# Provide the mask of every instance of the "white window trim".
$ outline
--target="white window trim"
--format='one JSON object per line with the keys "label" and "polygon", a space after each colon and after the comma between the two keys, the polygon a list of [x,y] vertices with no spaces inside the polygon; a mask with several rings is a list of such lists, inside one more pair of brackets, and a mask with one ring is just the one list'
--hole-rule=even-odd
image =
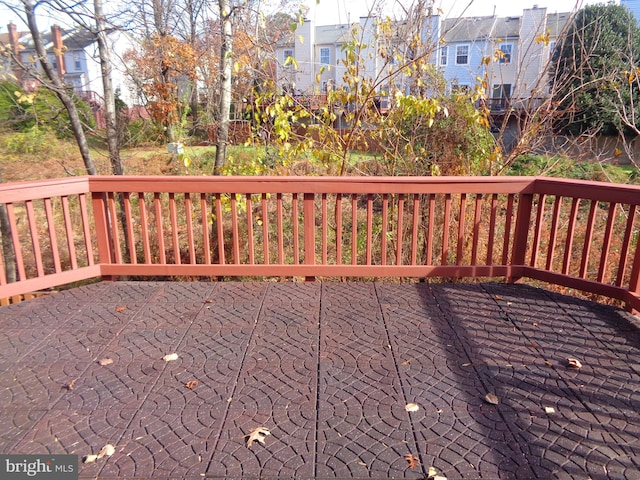
{"label": "white window trim", "polygon": [[[471,48],[470,44],[458,44],[460,45],[456,45],[455,54],[455,65],[469,65],[470,61],[471,52]],[[459,57],[458,50],[464,47],[468,48],[467,49],[467,56],[466,54],[467,59],[466,63],[459,63],[458,60]]]}
{"label": "white window trim", "polygon": [[[329,47],[320,47],[319,52],[319,57],[321,66],[322,65],[330,65],[331,63],[331,51]],[[323,61],[323,51],[327,51],[327,61]]]}
{"label": "white window trim", "polygon": [[448,64],[448,45],[445,45],[440,47],[440,56],[439,65],[442,66],[447,66]]}
{"label": "white window trim", "polygon": [[[499,45],[499,49],[505,54],[499,58],[499,63],[504,64],[509,64],[513,62],[513,54],[514,44],[511,42],[504,42]],[[502,49],[503,45],[505,47],[510,45],[511,49],[511,50],[508,54],[508,61],[507,58],[507,52],[506,52]]]}

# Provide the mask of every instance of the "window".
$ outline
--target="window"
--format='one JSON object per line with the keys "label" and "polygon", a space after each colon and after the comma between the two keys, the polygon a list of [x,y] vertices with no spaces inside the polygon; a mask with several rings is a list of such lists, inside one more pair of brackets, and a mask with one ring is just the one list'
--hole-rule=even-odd
{"label": "window", "polygon": [[467,65],[469,62],[469,45],[458,45],[456,48],[456,65]]}
{"label": "window", "polygon": [[553,40],[549,42],[549,58],[552,59],[554,55],[556,47],[556,42],[557,41]]}
{"label": "window", "polygon": [[499,48],[502,53],[500,56],[499,63],[503,64],[507,64],[511,63],[512,57],[513,48],[513,44],[508,43],[506,44],[501,44]]}
{"label": "window", "polygon": [[494,84],[492,91],[492,96],[490,100],[490,109],[493,111],[502,111],[506,110],[511,93],[511,84]]}
{"label": "window", "polygon": [[441,66],[445,66],[447,65],[448,55],[448,47],[446,46],[442,46],[440,50],[440,64]]}
{"label": "window", "polygon": [[81,62],[79,56],[80,55],[74,54],[74,65],[75,71],[81,71]]}
{"label": "window", "polygon": [[329,65],[330,63],[330,49],[327,47],[324,47],[320,48],[320,63],[324,65]]}
{"label": "window", "polygon": [[[287,59],[289,58],[293,58],[293,50],[291,49],[285,49],[283,53],[283,60],[284,64],[287,64]],[[290,63],[290,60],[289,61]]]}
{"label": "window", "polygon": [[468,94],[471,90],[469,85],[461,84],[457,83],[457,81],[453,81],[451,85],[451,90],[452,94],[461,95]]}

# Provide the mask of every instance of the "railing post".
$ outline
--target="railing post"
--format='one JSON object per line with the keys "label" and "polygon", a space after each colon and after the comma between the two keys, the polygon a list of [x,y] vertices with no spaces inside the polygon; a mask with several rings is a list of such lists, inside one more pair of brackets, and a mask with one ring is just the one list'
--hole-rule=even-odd
{"label": "railing post", "polygon": [[[635,254],[629,281],[629,293],[636,295],[640,295],[640,240],[636,244]],[[626,309],[635,313],[633,308],[627,301]]]}
{"label": "railing post", "polygon": [[[519,196],[517,213],[512,252],[510,266],[524,266],[525,262],[530,226],[533,201],[533,194],[529,193],[521,193]],[[510,275],[507,280],[510,283],[514,283],[521,279],[522,275]]]}
{"label": "railing post", "polygon": [[107,203],[107,194],[103,192],[92,192],[92,203],[98,249],[98,258],[99,264],[111,264],[113,259],[113,254],[111,244],[109,222]]}
{"label": "railing post", "polygon": [[[315,218],[314,197],[314,193],[304,193],[303,208],[303,214],[304,218],[303,222],[304,232],[304,263],[307,265],[315,265]],[[312,276],[306,276],[305,281],[314,281],[316,277]]]}

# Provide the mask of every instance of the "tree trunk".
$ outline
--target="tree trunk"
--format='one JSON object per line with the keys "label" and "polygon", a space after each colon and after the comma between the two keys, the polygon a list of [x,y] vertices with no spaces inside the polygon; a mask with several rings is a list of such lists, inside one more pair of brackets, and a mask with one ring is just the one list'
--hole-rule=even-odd
{"label": "tree trunk", "polygon": [[72,97],[69,93],[66,85],[53,69],[48,60],[47,55],[37,24],[35,14],[35,5],[28,0],[22,0],[29,30],[33,39],[38,59],[50,83],[46,87],[54,91],[68,112],[73,133],[79,148],[86,170],[89,175],[96,175],[97,171],[90,154],[89,148],[80,118],[75,104]]}
{"label": "tree trunk", "polygon": [[228,142],[230,115],[231,97],[232,63],[232,31],[231,16],[232,14],[228,0],[218,0],[221,23],[222,24],[220,68],[221,72],[221,86],[216,145],[216,155],[214,167],[214,175],[219,175],[225,163]]}
{"label": "tree trunk", "polygon": [[111,75],[112,67],[108,45],[105,24],[105,19],[102,4],[102,0],[94,0],[94,8],[96,27],[96,36],[101,67],[101,73],[103,84],[103,94],[105,103],[106,135],[112,172],[113,175],[124,175],[124,170],[120,155],[120,147],[116,123],[116,118],[115,97]]}

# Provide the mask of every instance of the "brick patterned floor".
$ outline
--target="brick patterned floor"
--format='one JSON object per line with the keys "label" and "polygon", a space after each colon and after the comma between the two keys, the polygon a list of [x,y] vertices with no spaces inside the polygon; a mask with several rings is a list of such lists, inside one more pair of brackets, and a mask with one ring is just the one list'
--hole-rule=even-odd
{"label": "brick patterned floor", "polygon": [[[640,322],[617,309],[521,285],[489,284],[289,283],[242,283],[106,282],[70,290],[0,309],[0,453],[97,453],[106,443],[116,446],[115,455],[81,467],[80,478],[426,478],[432,466],[447,479],[464,478],[621,478],[640,478]],[[259,425],[271,429],[264,445],[246,446],[244,435]],[[584,366],[577,371],[566,366],[568,356],[579,359]],[[494,406],[483,399],[487,393],[495,393],[501,402]],[[413,454],[421,464],[410,469],[404,455]],[[163,362],[164,354],[178,353],[177,361]],[[417,403],[419,411],[406,412],[407,403]],[[113,364],[100,366],[99,359],[112,358]],[[199,382],[192,390],[184,385],[193,379]]]}

